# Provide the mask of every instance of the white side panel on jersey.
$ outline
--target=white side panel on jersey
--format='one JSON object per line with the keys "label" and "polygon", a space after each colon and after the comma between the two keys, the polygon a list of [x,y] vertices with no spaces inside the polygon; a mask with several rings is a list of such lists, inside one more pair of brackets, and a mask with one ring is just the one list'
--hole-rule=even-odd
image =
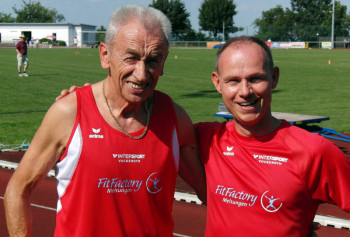
{"label": "white side panel on jersey", "polygon": [[178,173],[179,166],[180,152],[178,137],[176,127],[174,127],[173,132],[173,153],[175,165],[177,171]]}
{"label": "white side panel on jersey", "polygon": [[56,169],[57,189],[58,193],[57,214],[61,209],[62,208],[60,199],[64,194],[69,184],[76,169],[77,165],[79,161],[82,148],[82,135],[79,123],[75,131],[71,141],[69,145],[68,144],[68,149],[66,157],[60,162],[56,165]]}

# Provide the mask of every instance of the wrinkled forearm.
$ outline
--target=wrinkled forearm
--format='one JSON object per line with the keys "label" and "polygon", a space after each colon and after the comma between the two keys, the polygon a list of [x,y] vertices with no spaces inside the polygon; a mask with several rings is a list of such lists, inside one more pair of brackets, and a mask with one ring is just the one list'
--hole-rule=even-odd
{"label": "wrinkled forearm", "polygon": [[31,219],[30,204],[29,199],[23,195],[16,193],[10,185],[6,191],[4,200],[6,215],[6,221],[9,234],[10,237],[17,236],[31,236]]}

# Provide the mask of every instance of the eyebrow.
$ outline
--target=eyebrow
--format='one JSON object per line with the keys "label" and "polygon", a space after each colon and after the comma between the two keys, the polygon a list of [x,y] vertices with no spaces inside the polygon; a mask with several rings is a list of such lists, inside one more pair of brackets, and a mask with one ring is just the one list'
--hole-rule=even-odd
{"label": "eyebrow", "polygon": [[267,77],[267,73],[254,73],[250,75],[249,74],[249,78],[260,77]]}
{"label": "eyebrow", "polygon": [[[152,52],[147,56],[154,57],[162,56],[163,54],[162,50],[158,49],[156,50],[152,50]],[[140,54],[139,51],[129,48],[124,52],[135,55],[139,55]]]}

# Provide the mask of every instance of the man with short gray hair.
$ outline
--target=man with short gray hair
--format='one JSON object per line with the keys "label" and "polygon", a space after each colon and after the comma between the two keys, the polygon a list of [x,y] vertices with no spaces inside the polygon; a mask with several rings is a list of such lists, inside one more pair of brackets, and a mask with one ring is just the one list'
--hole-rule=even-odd
{"label": "man with short gray hair", "polygon": [[197,155],[197,151],[193,125],[187,113],[167,95],[155,89],[159,78],[162,74],[169,47],[170,23],[163,13],[155,9],[135,6],[126,6],[118,9],[113,13],[108,28],[105,43],[101,43],[99,50],[101,66],[109,72],[104,80],[78,89],[73,93],[55,102],[45,116],[43,122],[8,185],[5,195],[5,202],[7,225],[11,236],[29,236],[31,231],[29,207],[29,196],[35,186],[55,164],[58,196],[55,236],[173,236],[172,208],[177,174],[179,173],[197,192],[204,202],[206,197],[204,170]]}

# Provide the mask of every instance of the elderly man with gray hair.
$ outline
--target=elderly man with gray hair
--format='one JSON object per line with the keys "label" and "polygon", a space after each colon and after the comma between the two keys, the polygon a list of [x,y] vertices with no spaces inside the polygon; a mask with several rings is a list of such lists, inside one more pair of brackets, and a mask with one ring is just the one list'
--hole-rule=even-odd
{"label": "elderly man with gray hair", "polygon": [[155,9],[135,6],[126,6],[118,9],[113,13],[107,31],[105,43],[101,43],[99,50],[101,65],[104,69],[108,69],[108,75],[104,80],[78,89],[73,93],[55,102],[48,111],[29,148],[10,181],[5,194],[5,201],[7,224],[11,236],[29,236],[31,231],[29,200],[30,194],[39,181],[45,176],[52,167],[56,166],[56,173],[58,198],[55,236],[173,236],[173,221],[171,216],[176,177],[178,173],[196,190],[200,198],[205,202],[205,179],[204,170],[197,155],[197,151],[193,125],[187,113],[167,95],[154,89],[163,71],[164,63],[167,57],[171,30],[170,22],[163,13]]}

